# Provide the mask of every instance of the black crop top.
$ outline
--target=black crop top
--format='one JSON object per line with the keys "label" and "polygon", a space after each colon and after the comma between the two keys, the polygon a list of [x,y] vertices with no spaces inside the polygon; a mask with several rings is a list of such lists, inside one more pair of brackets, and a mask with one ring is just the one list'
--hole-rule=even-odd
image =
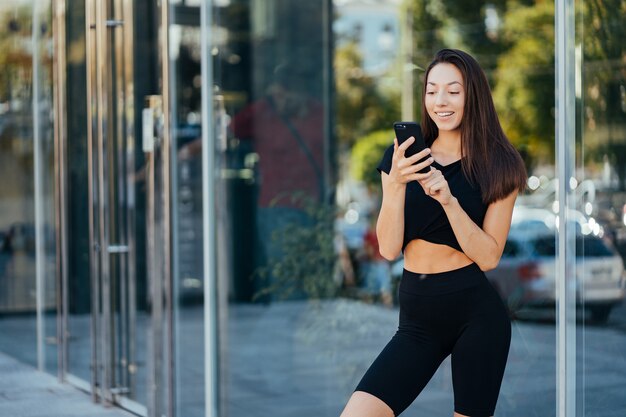
{"label": "black crop top", "polygon": [[[411,181],[406,186],[404,217],[404,236],[402,248],[403,253],[408,243],[415,239],[419,239],[438,244],[444,244],[462,252],[461,248],[441,204],[426,194],[420,184],[416,181]],[[461,161],[458,160],[450,164],[443,166],[434,161],[432,165],[441,171],[447,181],[452,194],[456,198],[463,209],[474,222],[481,228],[483,223],[487,207],[482,201],[480,188],[471,184],[463,173]],[[385,152],[383,157],[377,168],[379,172],[383,171],[388,174],[391,168],[394,147],[392,144]]]}

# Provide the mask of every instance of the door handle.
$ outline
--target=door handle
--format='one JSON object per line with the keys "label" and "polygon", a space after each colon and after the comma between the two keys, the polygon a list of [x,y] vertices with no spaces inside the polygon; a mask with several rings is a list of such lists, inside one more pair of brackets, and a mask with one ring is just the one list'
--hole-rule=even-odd
{"label": "door handle", "polygon": [[110,27],[112,28],[119,27],[124,25],[124,21],[122,20],[117,19],[114,19],[110,20],[106,20],[105,25],[106,23],[106,27]]}
{"label": "door handle", "polygon": [[[120,27],[124,25],[124,20],[114,19],[112,20],[106,20],[104,25],[108,28],[113,28]],[[96,29],[96,24],[92,22],[89,26],[90,29]]]}
{"label": "door handle", "polygon": [[142,112],[142,148],[145,153],[153,152],[156,146],[160,145],[160,138],[162,137],[163,125],[163,120],[162,97],[159,95],[150,95],[145,97],[145,106]]}
{"label": "door handle", "polygon": [[115,245],[109,245],[107,251],[108,249],[108,253],[127,253],[129,252],[129,248],[128,245],[124,245],[119,244]]}

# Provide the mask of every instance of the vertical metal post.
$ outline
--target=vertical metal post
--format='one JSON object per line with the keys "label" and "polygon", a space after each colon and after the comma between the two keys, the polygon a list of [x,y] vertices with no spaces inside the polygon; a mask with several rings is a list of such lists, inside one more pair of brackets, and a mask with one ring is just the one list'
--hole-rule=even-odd
{"label": "vertical metal post", "polygon": [[45,197],[43,196],[42,171],[44,160],[41,155],[43,146],[40,127],[39,100],[41,92],[39,43],[40,39],[40,30],[39,1],[34,0],[32,11],[32,30],[31,34],[32,50],[32,75],[33,79],[32,102],[33,130],[34,168],[35,243],[36,315],[37,366],[40,371],[45,371],[44,343],[45,339],[45,326],[43,314],[45,290],[45,269],[46,257],[44,245],[44,209]]}
{"label": "vertical metal post", "polygon": [[100,374],[100,345],[99,341],[100,291],[99,273],[100,269],[100,253],[99,230],[95,224],[99,216],[96,210],[98,199],[98,186],[96,172],[98,168],[98,164],[96,148],[98,107],[99,103],[98,96],[95,92],[95,81],[96,50],[97,46],[96,37],[96,16],[95,9],[97,0],[86,0],[86,23],[85,32],[86,36],[87,98],[87,106],[88,126],[87,130],[88,148],[88,193],[89,201],[88,210],[89,224],[90,260],[91,316],[91,383],[92,399],[99,402],[100,396],[99,388]]}
{"label": "vertical metal post", "polygon": [[174,416],[174,377],[175,373],[173,357],[174,347],[173,321],[171,243],[171,218],[170,209],[172,201],[171,194],[171,162],[172,148],[176,145],[172,139],[170,89],[170,56],[169,52],[170,8],[169,1],[161,0],[160,44],[161,50],[162,81],[161,86],[163,117],[163,141],[161,149],[161,171],[162,185],[159,204],[162,209],[162,234],[160,242],[162,242],[162,266],[164,310],[165,314],[163,323],[165,340],[164,345],[163,360],[166,367],[165,384],[162,388],[166,390],[165,396],[166,400],[166,415],[170,417]]}
{"label": "vertical metal post", "polygon": [[123,74],[124,82],[123,95],[124,109],[122,115],[124,119],[125,156],[124,161],[125,165],[126,203],[126,240],[128,247],[126,272],[127,276],[127,322],[128,342],[127,351],[128,387],[130,392],[134,393],[136,389],[136,347],[135,343],[136,329],[136,255],[135,226],[135,144],[134,105],[133,52],[134,38],[133,27],[134,17],[132,0],[125,0],[122,6],[122,14],[124,22],[123,35]]}
{"label": "vertical metal post", "polygon": [[[155,297],[155,282],[156,277],[155,264],[155,221],[154,204],[155,194],[154,183],[155,151],[146,153],[146,274],[148,278],[148,290],[150,294],[151,311],[149,335],[147,356],[148,368],[148,416],[155,416],[157,409],[157,394],[155,388],[158,383],[158,378],[157,369],[159,365],[156,360],[157,353],[155,348],[156,346],[156,340],[159,336],[156,330],[157,326],[156,319],[160,309],[159,304],[160,299]],[[146,140],[145,139],[148,134],[144,129],[153,127],[143,124],[144,148]],[[146,108],[152,109],[151,101],[147,100],[146,104]],[[154,135],[151,131],[150,135]]]}
{"label": "vertical metal post", "polygon": [[55,190],[56,272],[57,341],[58,377],[63,381],[68,371],[68,347],[67,342],[68,328],[68,276],[67,269],[68,265],[67,246],[67,215],[66,138],[66,80],[65,29],[66,7],[65,0],[53,0],[52,7],[53,38],[54,46],[53,58],[54,102],[54,156]]}
{"label": "vertical metal post", "polygon": [[576,415],[576,317],[575,230],[569,215],[575,204],[573,197],[575,156],[575,37],[574,25],[575,23],[574,0],[557,0],[555,14],[556,56],[556,142],[559,218],[557,273],[557,394],[557,417],[572,417]]}
{"label": "vertical metal post", "polygon": [[100,336],[102,351],[102,396],[106,404],[113,404],[111,389],[113,385],[112,376],[112,361],[111,342],[112,338],[111,325],[111,279],[108,248],[109,244],[109,211],[108,180],[109,136],[110,128],[109,123],[107,77],[108,52],[107,31],[106,23],[108,12],[108,4],[107,0],[97,1],[95,30],[96,34],[96,75],[97,115],[98,179],[98,223],[100,243],[100,281],[101,289]]}
{"label": "vertical metal post", "polygon": [[165,112],[166,108],[162,96],[147,96],[147,107],[152,109],[157,128],[155,149],[146,156],[149,161],[147,199],[148,223],[147,237],[149,269],[148,273],[151,298],[151,325],[148,358],[149,362],[148,381],[148,401],[149,417],[159,417],[163,415],[171,416],[173,403],[170,398],[172,394],[169,381],[172,375],[170,322],[171,311],[171,297],[168,293],[171,289],[170,281],[169,245],[169,189],[166,164],[169,157]]}
{"label": "vertical metal post", "polygon": [[212,3],[204,0],[201,4],[201,71],[202,85],[201,89],[202,105],[202,119],[204,123],[202,129],[202,173],[203,207],[203,244],[204,310],[205,382],[205,417],[217,417],[219,412],[218,346],[217,342],[218,334],[216,256],[215,239],[216,235],[215,186],[215,148],[213,138],[214,127],[213,122],[213,79],[211,45]]}
{"label": "vertical metal post", "polygon": [[414,52],[413,37],[413,14],[411,8],[407,6],[407,13],[401,17],[402,21],[404,35],[403,54],[403,61],[402,72],[403,86],[401,94],[401,106],[402,120],[411,120],[415,117],[414,92],[414,69],[413,56]]}
{"label": "vertical metal post", "polygon": [[321,179],[323,186],[321,191],[320,200],[322,204],[333,204],[331,200],[332,194],[331,192],[334,188],[336,174],[335,169],[337,157],[337,146],[332,127],[333,125],[335,105],[331,105],[332,101],[332,91],[334,91],[334,84],[332,62],[332,55],[333,51],[332,44],[333,27],[332,22],[334,17],[332,0],[322,0],[322,29],[323,33],[322,38],[322,72],[323,76],[322,85],[322,98],[324,113],[323,139],[324,147],[323,152],[324,158],[322,175],[325,177]]}
{"label": "vertical metal post", "polygon": [[[115,130],[111,137],[112,160],[115,164],[113,172],[107,173],[111,179],[111,191],[115,193],[113,200],[115,206],[111,211],[116,214],[112,222],[112,239],[119,249],[114,259],[116,268],[111,276],[113,305],[111,319],[112,323],[113,363],[114,368],[113,383],[118,392],[126,390],[129,386],[128,363],[128,345],[130,336],[128,329],[128,250],[127,198],[128,176],[124,173],[127,167],[126,158],[126,148],[128,140],[126,136],[126,110],[127,98],[125,94],[126,79],[124,69],[125,55],[119,51],[124,51],[124,34],[126,30],[124,18],[122,0],[113,0],[112,7],[111,24],[107,24],[113,52],[111,54],[110,87],[111,94],[110,107],[116,111],[111,116],[112,121],[111,125]],[[119,343],[115,343],[116,337],[119,337]]]}

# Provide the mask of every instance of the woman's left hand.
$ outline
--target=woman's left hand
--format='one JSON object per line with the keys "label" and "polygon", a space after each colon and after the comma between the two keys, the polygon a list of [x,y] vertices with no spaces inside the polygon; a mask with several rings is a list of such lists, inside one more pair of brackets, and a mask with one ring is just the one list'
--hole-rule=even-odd
{"label": "woman's left hand", "polygon": [[425,193],[443,205],[447,205],[452,199],[452,195],[447,181],[441,171],[431,166],[432,171],[429,176],[429,177],[419,181]]}

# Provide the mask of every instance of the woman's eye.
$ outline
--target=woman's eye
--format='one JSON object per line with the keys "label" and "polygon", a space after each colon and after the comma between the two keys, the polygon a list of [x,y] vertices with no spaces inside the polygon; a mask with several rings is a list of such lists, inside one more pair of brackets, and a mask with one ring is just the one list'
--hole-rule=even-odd
{"label": "woman's eye", "polygon": [[451,91],[450,94],[455,95],[460,94],[460,92],[456,91]]}
{"label": "woman's eye", "polygon": [[425,94],[429,95],[433,95],[436,93],[433,91],[427,91],[427,93]]}

